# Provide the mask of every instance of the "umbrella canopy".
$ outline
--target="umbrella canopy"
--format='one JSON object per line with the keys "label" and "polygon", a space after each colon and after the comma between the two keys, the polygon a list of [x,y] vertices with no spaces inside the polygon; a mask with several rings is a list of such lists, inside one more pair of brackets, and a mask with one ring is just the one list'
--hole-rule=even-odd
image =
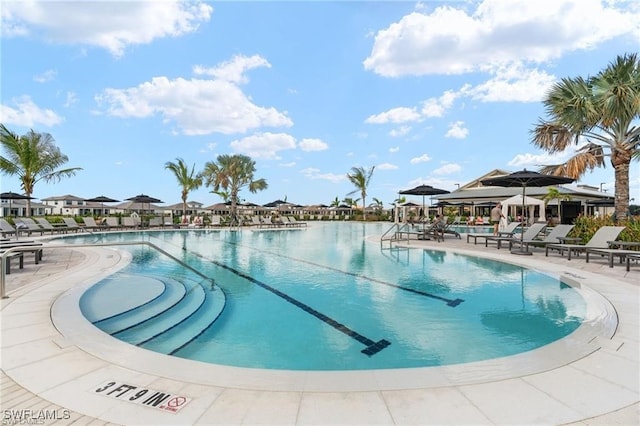
{"label": "umbrella canopy", "polygon": [[0,199],[7,200],[9,200],[9,215],[11,215],[11,212],[12,200],[21,200],[34,199],[34,197],[31,197],[24,195],[12,192],[4,192],[0,194]]}
{"label": "umbrella canopy", "polygon": [[279,199],[263,205],[263,207],[270,207],[268,208],[278,207],[281,205],[285,204],[289,204],[287,202]]}
{"label": "umbrella canopy", "polygon": [[85,201],[90,202],[96,202],[101,204],[101,216],[104,212],[104,203],[108,203],[119,202],[119,200],[113,199],[112,198],[103,195],[89,199],[85,199]]}
{"label": "umbrella canopy", "polygon": [[113,199],[102,195],[100,196],[88,199],[85,199],[85,201],[90,202],[109,203],[115,202],[119,202],[119,200]]}
{"label": "umbrella canopy", "polygon": [[[522,187],[522,200],[523,198],[522,211],[524,212],[525,206],[524,201],[526,198],[526,187],[542,187],[570,183],[575,179],[560,176],[548,175],[543,174],[533,171],[524,170],[516,172],[507,175],[481,180],[481,184],[488,186],[511,187]],[[532,254],[528,250],[528,246],[525,250],[525,245],[521,243],[519,251],[511,251],[515,254]],[[520,233],[521,239],[523,238],[523,232]]]}
{"label": "umbrella canopy", "polygon": [[128,198],[125,200],[130,201],[131,201],[135,203],[145,204],[158,203],[164,203],[164,202],[156,198],[149,196],[145,194],[140,194],[133,197]]}
{"label": "umbrella canopy", "polygon": [[132,201],[138,203],[162,203],[164,202],[156,198],[144,194],[140,194],[130,198],[125,199],[128,201]]}
{"label": "umbrella canopy", "polygon": [[425,211],[425,196],[429,196],[436,195],[447,194],[451,192],[441,189],[437,188],[427,185],[420,185],[408,190],[400,191],[399,194],[406,195],[415,195],[422,196],[423,200],[422,207],[423,215]]}

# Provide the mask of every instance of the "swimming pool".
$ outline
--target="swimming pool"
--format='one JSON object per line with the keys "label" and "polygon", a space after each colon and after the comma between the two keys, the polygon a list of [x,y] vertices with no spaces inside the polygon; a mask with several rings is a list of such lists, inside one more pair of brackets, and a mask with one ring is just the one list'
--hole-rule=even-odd
{"label": "swimming pool", "polygon": [[[434,250],[381,249],[374,236],[381,235],[389,224],[317,223],[307,229],[257,232],[199,231],[112,233],[71,239],[78,242],[147,240],[216,280],[217,287],[212,290],[207,282],[151,248],[133,248],[133,261],[128,267],[96,285],[81,298],[84,314],[99,327],[119,316],[130,320],[123,329],[106,329],[114,336],[152,350],[173,344],[173,338],[155,332],[168,326],[177,329],[162,316],[160,325],[154,325],[152,318],[142,321],[143,326],[131,326],[133,313],[140,306],[148,308],[152,300],[170,303],[162,296],[182,285],[191,305],[206,306],[197,320],[211,312],[212,321],[185,345],[181,343],[161,352],[212,363],[235,366],[296,370],[348,370],[402,368],[458,364],[510,355],[535,349],[568,335],[579,327],[585,316],[587,306],[579,291],[548,275],[509,264]],[[183,328],[197,322],[190,316]]]}

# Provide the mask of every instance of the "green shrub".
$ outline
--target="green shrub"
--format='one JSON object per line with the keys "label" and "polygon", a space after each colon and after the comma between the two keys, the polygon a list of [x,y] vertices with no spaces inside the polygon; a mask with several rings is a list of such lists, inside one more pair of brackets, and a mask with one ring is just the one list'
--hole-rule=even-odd
{"label": "green shrub", "polygon": [[617,239],[621,241],[631,241],[640,242],[640,216],[631,216],[625,221],[620,221],[616,222],[609,216],[603,217],[578,217],[575,221],[575,226],[572,230],[569,235],[571,237],[581,238],[583,244],[589,241],[598,229],[603,226],[625,226],[625,228]]}

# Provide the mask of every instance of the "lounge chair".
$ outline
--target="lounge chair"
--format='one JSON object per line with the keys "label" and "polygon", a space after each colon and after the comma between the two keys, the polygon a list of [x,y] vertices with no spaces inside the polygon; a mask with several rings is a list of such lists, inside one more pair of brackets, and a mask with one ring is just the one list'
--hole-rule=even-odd
{"label": "lounge chair", "polygon": [[632,255],[627,255],[626,258],[626,271],[629,271],[630,269],[631,262],[633,259],[636,263],[636,265],[640,264],[640,254],[634,255],[636,254]]}
{"label": "lounge chair", "polygon": [[45,230],[51,232],[52,234],[55,233],[67,233],[67,229],[66,225],[62,224],[57,225],[57,226],[51,223],[45,218],[36,218],[37,223]]}
{"label": "lounge chair", "polygon": [[[506,226],[503,230],[499,232],[497,236],[508,237],[513,237],[515,230],[522,224],[519,222],[512,222]],[[473,238],[475,244],[477,244],[477,238],[483,238],[485,239],[489,237],[496,237],[490,233],[473,233],[471,234],[467,234],[467,243],[469,243],[471,238]]]}
{"label": "lounge chair", "polygon": [[609,241],[615,241],[619,235],[625,228],[624,226],[601,226],[586,244],[566,244],[562,243],[556,244],[548,244],[545,248],[545,256],[548,256],[549,250],[557,250],[563,257],[566,250],[568,253],[568,260],[571,260],[572,253],[576,253],[576,255],[589,249],[606,249],[610,248]]}
{"label": "lounge chair", "polygon": [[64,217],[66,218],[62,218],[65,224],[66,224],[67,230],[71,230],[75,232],[77,232],[81,230],[82,229],[75,220],[74,218],[70,218]]}
{"label": "lounge chair", "polygon": [[85,225],[84,229],[93,230],[101,230],[105,228],[94,221],[96,220],[92,217],[82,217],[83,221]]}
{"label": "lounge chair", "polygon": [[0,233],[1,233],[3,237],[7,235],[14,235],[18,238],[18,232],[14,226],[13,226],[4,219],[0,218]]}
{"label": "lounge chair", "polygon": [[502,242],[509,242],[511,248],[513,242],[523,240],[532,240],[537,237],[540,233],[544,231],[546,227],[546,223],[539,223],[535,223],[525,230],[522,235],[499,235],[493,235],[485,237],[485,247],[489,247],[488,246],[489,241],[493,241],[497,243],[497,248],[500,249]]}
{"label": "lounge chair", "polygon": [[550,232],[542,239],[535,239],[537,238],[528,239],[523,237],[522,241],[518,238],[514,238],[510,243],[509,249],[512,249],[512,245],[520,245],[521,243],[525,245],[525,250],[528,250],[528,245],[537,246],[541,246],[543,247],[549,244],[556,244],[560,243],[559,239],[564,238],[568,235],[568,233],[576,226],[572,224],[558,224],[552,228]]}
{"label": "lounge chair", "polygon": [[136,218],[129,216],[122,218],[122,227],[124,228],[131,229],[135,229],[139,227],[139,222],[136,221]]}
{"label": "lounge chair", "polygon": [[151,228],[157,228],[162,227],[162,217],[153,217],[151,218],[150,219],[148,225]]}
{"label": "lounge chair", "polygon": [[307,225],[307,223],[302,221],[298,221],[294,216],[288,216],[289,221],[292,226],[299,226],[306,227]]}
{"label": "lounge chair", "polygon": [[118,221],[118,218],[116,217],[106,217],[105,220],[106,226],[109,228],[116,228],[116,229],[121,227]]}
{"label": "lounge chair", "polygon": [[196,216],[192,219],[194,220],[189,225],[189,227],[194,228],[200,228],[204,226],[203,219],[201,216]]}
{"label": "lounge chair", "polygon": [[33,233],[38,233],[41,237],[45,231],[45,230],[36,223],[33,219],[24,217],[26,218],[16,218],[16,229],[19,233],[26,234],[29,236]]}
{"label": "lounge chair", "polygon": [[220,215],[212,215],[211,217],[210,226],[213,226],[218,227],[222,226],[221,217]]}

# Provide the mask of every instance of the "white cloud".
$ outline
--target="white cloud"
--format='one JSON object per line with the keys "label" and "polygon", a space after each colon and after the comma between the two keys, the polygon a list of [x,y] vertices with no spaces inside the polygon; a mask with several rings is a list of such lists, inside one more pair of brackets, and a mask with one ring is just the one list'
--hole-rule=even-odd
{"label": "white cloud", "polygon": [[406,75],[455,74],[467,73],[514,62],[544,63],[559,57],[566,52],[589,49],[617,37],[624,36],[639,38],[640,11],[630,2],[620,2],[596,0],[567,0],[545,1],[515,0],[486,0],[477,4],[477,8],[469,14],[465,8],[469,4],[463,4],[459,7],[441,6],[428,13],[412,12],[388,27],[377,32],[370,56],[364,60],[364,68],[386,77],[397,77]]}
{"label": "white cloud", "polygon": [[410,161],[411,164],[417,164],[430,161],[431,159],[427,154],[423,154],[422,156],[412,158]]}
{"label": "white cloud", "polygon": [[415,122],[420,121],[421,117],[416,108],[398,107],[379,114],[368,117],[364,122],[371,124],[401,123],[410,122]]}
{"label": "white cloud", "polygon": [[53,70],[48,70],[38,75],[34,76],[34,81],[40,83],[45,83],[51,81],[53,81],[57,75],[57,71]]}
{"label": "white cloud", "polygon": [[322,151],[328,149],[328,144],[319,139],[305,138],[300,141],[298,145],[301,150],[309,152],[310,151]]}
{"label": "white cloud", "polygon": [[270,159],[279,159],[278,152],[284,150],[295,149],[296,145],[295,140],[291,135],[280,133],[276,134],[275,133],[261,133],[246,137],[242,139],[232,141],[230,145],[234,151],[247,155],[253,158]]}
{"label": "white cloud", "polygon": [[462,167],[458,164],[452,163],[448,163],[446,164],[445,164],[439,168],[433,171],[433,174],[438,175],[446,175],[456,173],[460,171]]}
{"label": "white cloud", "polygon": [[66,95],[65,100],[63,105],[66,107],[70,107],[78,102],[77,94],[76,96],[75,92],[70,91],[66,93]]}
{"label": "white cloud", "polygon": [[11,99],[16,108],[5,105],[0,105],[0,121],[6,125],[13,125],[25,127],[35,127],[39,125],[50,127],[61,123],[65,120],[52,110],[41,108],[33,102],[29,96],[22,96],[22,97]]}
{"label": "white cloud", "polygon": [[38,37],[52,43],[74,44],[94,46],[106,49],[116,57],[122,56],[127,47],[133,45],[147,44],[158,38],[175,37],[196,31],[200,22],[208,22],[214,8],[204,2],[200,1],[165,0],[152,2],[148,1],[119,2],[97,1],[82,1],[16,1],[2,2],[2,33],[4,37],[13,36]]}
{"label": "white cloud", "polygon": [[421,111],[422,115],[429,118],[438,117],[442,117],[447,110],[450,109],[453,103],[458,96],[458,94],[452,91],[445,91],[440,97],[436,98],[429,98],[423,102]]}
{"label": "white cloud", "polygon": [[398,152],[400,149],[400,147],[396,146],[397,147],[393,147],[389,148],[389,152],[392,153]]}
{"label": "white cloud", "polygon": [[136,87],[121,89],[108,88],[94,98],[100,106],[105,106],[107,115],[125,118],[147,118],[159,113],[165,122],[171,121],[176,123],[185,135],[202,135],[214,133],[230,134],[241,133],[261,127],[290,127],[293,123],[286,113],[280,112],[273,108],[260,107],[252,102],[237,85],[225,80],[211,80],[193,79],[189,80],[181,78],[170,80],[166,77],[154,77],[151,81],[142,83]]}
{"label": "white cloud", "polygon": [[411,126],[401,126],[401,127],[394,129],[392,129],[388,134],[392,137],[401,137],[407,134],[412,130]]}
{"label": "white cloud", "polygon": [[469,130],[464,127],[464,121],[457,121],[450,124],[447,132],[444,137],[450,138],[463,139],[468,136]]}
{"label": "white cloud", "polygon": [[296,162],[290,162],[288,163],[282,163],[278,165],[282,167],[289,168],[294,167],[296,164]]}
{"label": "white cloud", "polygon": [[263,67],[271,68],[271,64],[265,59],[258,55],[255,55],[248,57],[241,55],[235,55],[230,61],[224,62],[216,67],[210,68],[206,68],[202,66],[195,66],[193,69],[194,74],[211,76],[216,79],[238,84],[243,84],[247,82],[246,71],[256,68]]}
{"label": "white cloud", "polygon": [[333,183],[337,183],[346,180],[346,174],[321,173],[319,169],[315,168],[307,168],[300,171],[306,177],[315,180],[326,180]]}
{"label": "white cloud", "polygon": [[538,102],[542,100],[556,79],[556,77],[538,69],[525,69],[521,63],[515,63],[508,66],[500,67],[494,71],[491,71],[495,74],[487,81],[472,88],[470,87],[463,88],[462,93],[482,102],[508,102],[512,101],[521,102]]}
{"label": "white cloud", "polygon": [[383,163],[376,166],[376,170],[394,170],[398,169],[398,166],[390,163]]}

